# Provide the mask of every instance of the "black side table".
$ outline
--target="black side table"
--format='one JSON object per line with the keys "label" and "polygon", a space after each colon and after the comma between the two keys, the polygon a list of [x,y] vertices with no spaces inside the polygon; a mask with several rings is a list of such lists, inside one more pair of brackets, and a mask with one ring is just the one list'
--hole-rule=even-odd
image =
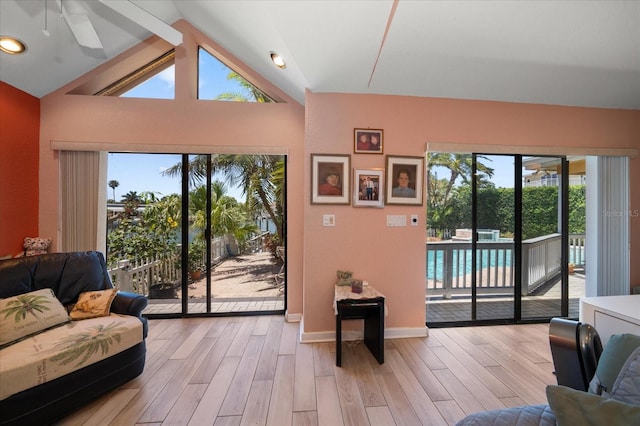
{"label": "black side table", "polygon": [[350,299],[344,299],[336,301],[336,366],[341,367],[342,326],[342,319],[364,319],[364,342],[379,364],[384,363],[384,318],[385,314],[384,303],[384,297],[376,297],[374,298]]}

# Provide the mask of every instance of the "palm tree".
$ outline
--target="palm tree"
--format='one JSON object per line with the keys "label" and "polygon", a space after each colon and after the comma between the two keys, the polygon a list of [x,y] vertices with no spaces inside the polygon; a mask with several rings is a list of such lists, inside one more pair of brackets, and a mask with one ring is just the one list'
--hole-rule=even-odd
{"label": "palm tree", "polygon": [[108,186],[113,189],[113,201],[115,202],[116,199],[115,194],[115,188],[116,188],[120,185],[118,181],[116,180],[111,180],[108,182]]}
{"label": "palm tree", "polygon": [[[283,241],[283,227],[284,197],[283,193],[284,181],[284,162],[279,156],[259,155],[245,155],[221,154],[212,156],[212,172],[219,172],[224,175],[225,183],[230,186],[240,186],[246,199],[246,207],[249,213],[265,211],[276,226],[278,241]],[[207,155],[197,155],[190,158],[189,165],[189,181],[195,186],[206,178]],[[163,175],[174,177],[182,176],[182,163],[178,163],[162,172]]]}
{"label": "palm tree", "polygon": [[[432,188],[429,184],[429,180],[434,178],[431,172],[432,167],[441,166],[449,170],[450,174],[448,182],[441,196],[441,204],[447,204],[452,190],[458,177],[462,179],[463,184],[470,184],[472,173],[472,154],[447,153],[431,153],[428,157],[428,168],[429,172],[427,176],[428,182],[427,181],[428,188]],[[494,170],[477,160],[476,166],[478,177],[481,182],[486,182],[486,178],[490,178],[493,174]],[[479,159],[488,160],[487,156],[477,155],[476,158]],[[429,193],[429,197],[434,194]]]}
{"label": "palm tree", "polygon": [[227,76],[227,80],[235,80],[236,82],[241,88],[241,92],[227,92],[219,94],[216,98],[218,100],[248,102],[269,103],[274,102],[270,97],[249,82],[240,75],[233,71],[231,71]]}

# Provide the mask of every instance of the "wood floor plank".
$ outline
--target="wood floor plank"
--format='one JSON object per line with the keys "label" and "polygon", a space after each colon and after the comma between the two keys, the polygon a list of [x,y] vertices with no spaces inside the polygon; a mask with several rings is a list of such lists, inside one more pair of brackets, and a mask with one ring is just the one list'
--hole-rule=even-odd
{"label": "wood floor plank", "polygon": [[222,333],[217,339],[213,347],[205,360],[196,371],[191,378],[190,383],[197,384],[195,383],[209,384],[226,354],[240,327],[240,322],[228,322]]}
{"label": "wood floor plank", "polygon": [[366,410],[370,426],[392,426],[396,424],[390,411],[387,406],[377,406],[375,407],[367,407]]}
{"label": "wood floor plank", "polygon": [[251,388],[247,400],[246,408],[243,413],[240,425],[242,426],[259,425],[265,425],[266,423],[269,405],[271,397],[273,383],[272,380],[258,380],[252,382]]}
{"label": "wood floor plank", "polygon": [[266,335],[270,323],[272,319],[272,316],[263,316],[257,317],[256,324],[253,331],[252,332],[253,335]]}
{"label": "wood floor plank", "polygon": [[201,323],[192,331],[182,344],[170,357],[170,359],[186,359],[193,351],[203,338],[207,336],[209,331],[213,324],[212,322],[202,319]]}
{"label": "wood floor plank", "polygon": [[396,377],[394,374],[382,374],[376,376],[376,377],[380,384],[389,408],[395,422],[399,426],[414,426],[421,425],[421,423]]}
{"label": "wood floor plank", "polygon": [[316,411],[304,411],[300,412],[293,412],[292,426],[318,426],[318,417]]}
{"label": "wood floor plank", "polygon": [[265,336],[252,335],[249,340],[245,351],[242,357],[236,373],[228,390],[218,415],[221,416],[229,416],[242,415],[245,408],[258,362],[265,340]]}
{"label": "wood floor plank", "polygon": [[271,399],[268,412],[267,421],[267,426],[273,426],[288,425],[292,423],[293,405],[294,375],[294,369],[291,367],[295,360],[295,355],[282,355],[278,357]]}
{"label": "wood floor plank", "polygon": [[318,409],[318,426],[337,426],[344,425],[336,383],[334,376],[329,376],[325,375],[316,377],[316,390]]}
{"label": "wood floor plank", "polygon": [[353,426],[366,425],[368,422],[367,415],[360,391],[355,378],[357,374],[352,365],[358,363],[354,356],[349,363],[343,364],[345,368],[334,366],[334,372],[335,380],[339,398],[343,421],[346,426]]}
{"label": "wood floor plank", "polygon": [[393,350],[385,354],[385,360],[392,368],[396,377],[415,412],[423,425],[446,425],[445,421],[431,400],[410,368],[402,358],[398,350]]}
{"label": "wood floor plank", "polygon": [[463,411],[465,414],[469,414],[484,410],[483,406],[473,393],[448,369],[439,369],[433,371],[434,374],[443,385],[446,386],[447,390],[454,400]]}
{"label": "wood floor plank", "polygon": [[313,344],[314,364],[314,370],[315,376],[333,376],[333,367],[335,364],[335,343],[322,342]]}
{"label": "wood floor plank", "polygon": [[257,321],[256,317],[242,317],[240,323],[240,327],[229,347],[227,352],[227,356],[232,357],[241,357],[248,341],[251,335]]}
{"label": "wood floor plank", "polygon": [[295,354],[296,349],[299,338],[299,323],[290,323],[284,322],[282,325],[282,331],[279,350],[278,352],[280,355],[289,354]]}
{"label": "wood floor plank", "polygon": [[301,426],[454,424],[465,415],[482,410],[544,402],[546,383],[555,383],[548,339],[548,324],[518,325],[429,330],[429,337],[385,340],[385,363],[379,364],[362,343],[343,345],[343,366],[335,367],[335,342],[299,343],[299,323],[286,323],[282,317],[240,317],[155,320],[150,322],[146,368],[142,375],[89,404],[56,424],[63,426],[94,424],[156,426],[163,425],[288,425]]}
{"label": "wood floor plank", "polygon": [[376,372],[380,370],[370,362],[362,362],[363,354],[369,350],[364,345],[360,345],[354,349],[355,356],[353,361],[347,363],[348,367],[354,371],[354,379],[359,389],[362,400],[365,407],[380,406],[386,405],[386,400],[378,382],[375,377]]}
{"label": "wood floor plank", "polygon": [[194,426],[198,426],[212,424],[218,415],[219,410],[240,362],[240,357],[225,357],[221,363],[206,391],[202,398],[200,403],[194,412],[188,424]]}
{"label": "wood floor plank", "polygon": [[430,347],[425,343],[430,339],[427,337],[423,338],[416,338],[406,339],[416,353],[428,368],[432,370],[438,369],[442,369],[447,368],[442,362],[433,352]]}
{"label": "wood floor plank", "polygon": [[[446,356],[450,358],[452,357],[462,365],[467,372],[477,377],[492,393],[498,397],[510,397],[515,395],[512,391],[494,376],[470,354],[454,340],[447,335],[447,331],[443,329],[430,331],[433,333],[437,331],[437,335],[439,340],[448,353]],[[442,353],[442,349],[433,347],[433,350],[446,365],[447,362],[438,354]]]}
{"label": "wood floor plank", "polygon": [[163,389],[159,391],[157,395],[152,402],[140,416],[137,421],[146,423],[157,422],[162,422],[167,416],[189,382],[191,377],[208,354],[215,342],[216,338],[203,337],[206,333],[201,335],[201,340],[198,343],[191,351],[190,356],[184,360],[171,378],[170,377]]}
{"label": "wood floor plank", "polygon": [[415,352],[409,342],[405,341],[402,339],[395,343],[401,356],[411,370],[422,387],[432,401],[436,401],[451,400],[452,398],[444,387],[429,368],[424,364],[420,358]]}
{"label": "wood floor plank", "polygon": [[[465,365],[443,346],[444,347],[433,347],[434,353],[447,365],[448,369],[482,405],[485,410],[504,408],[499,396],[495,395],[490,388],[485,385],[482,380],[477,377]],[[502,396],[514,397],[513,392],[504,392],[501,388],[501,393],[509,393]],[[494,381],[498,380],[492,376]],[[505,387],[502,382],[500,386]]]}
{"label": "wood floor plank", "polygon": [[207,388],[207,385],[203,384],[187,384],[177,400],[162,423],[163,426],[173,426],[186,425],[192,416]]}
{"label": "wood floor plank", "polygon": [[139,417],[153,402],[156,397],[164,388],[169,380],[174,376],[175,372],[179,370],[183,363],[183,360],[169,360],[167,359],[160,369],[156,371],[155,375],[145,382],[144,386],[129,402],[124,409],[120,411],[113,421],[116,424],[133,424],[137,422]]}
{"label": "wood floor plank", "polygon": [[294,371],[294,392],[293,411],[316,411],[316,399],[315,386],[313,345],[299,343],[296,349]]}
{"label": "wood floor plank", "polygon": [[283,322],[277,321],[271,321],[269,325],[262,351],[257,366],[255,376],[255,380],[273,380],[278,360],[278,354],[283,327]]}
{"label": "wood floor plank", "polygon": [[455,401],[451,400],[446,401],[438,401],[434,402],[435,405],[448,425],[453,425],[459,420],[465,416],[464,412],[462,410]]}

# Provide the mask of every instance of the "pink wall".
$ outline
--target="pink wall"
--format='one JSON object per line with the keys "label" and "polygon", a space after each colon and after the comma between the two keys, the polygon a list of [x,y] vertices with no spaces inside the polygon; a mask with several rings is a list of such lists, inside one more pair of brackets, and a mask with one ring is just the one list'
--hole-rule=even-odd
{"label": "pink wall", "polygon": [[[482,152],[482,145],[520,145],[554,147],[640,148],[640,111],[592,109],[495,102],[391,96],[340,94],[314,94],[308,92],[306,100],[305,169],[304,182],[310,181],[310,153],[351,154],[352,168],[385,168],[384,155],[353,155],[353,127],[384,128],[384,153],[392,155],[423,156],[426,141],[477,144],[477,151]],[[423,229],[426,213],[424,207],[402,206],[386,206],[382,209],[368,209],[345,206],[310,205],[309,189],[305,189],[304,216],[304,333],[311,333],[331,330],[335,327],[331,304],[336,269],[354,270],[354,275],[367,280],[387,296],[389,311],[386,326],[392,328],[424,328],[425,316],[425,238]],[[640,209],[640,160],[635,158],[630,161],[631,175],[631,210]],[[390,228],[385,226],[388,214],[419,214],[421,227]],[[632,259],[640,254],[640,218],[631,218]],[[336,227],[322,227],[322,215],[326,213],[336,214]],[[632,261],[631,282],[640,283],[640,264]]]}
{"label": "pink wall", "polygon": [[38,237],[38,157],[39,147],[38,143],[40,112],[40,100],[0,81],[0,256],[10,255],[14,256],[22,250],[24,237]]}
{"label": "pink wall", "polygon": [[[284,147],[288,152],[288,228],[289,244],[288,282],[302,283],[302,247],[303,233],[302,212],[303,183],[299,177],[303,175],[304,108],[270,83],[258,76],[227,52],[217,46],[224,56],[234,62],[234,68],[270,94],[283,100],[287,103],[265,104],[201,101],[195,99],[196,73],[192,72],[197,44],[215,46],[210,40],[184,22],[175,24],[185,35],[185,42],[176,49],[176,100],[166,100],[66,95],[68,91],[102,73],[109,72],[109,66],[101,67],[42,99],[41,103],[40,170],[39,178],[40,192],[39,226],[42,234],[56,237],[59,217],[55,214],[59,194],[58,173],[59,167],[58,152],[51,149],[51,141],[90,143],[146,144],[160,148],[164,145],[185,145],[250,147],[255,151],[260,151],[260,147]],[[302,284],[288,287],[288,311],[302,313]],[[137,47],[113,60],[110,65],[125,61],[140,48]],[[59,249],[57,238],[53,244],[54,250]]]}
{"label": "pink wall", "polygon": [[[325,333],[335,330],[332,303],[336,269],[354,270],[356,277],[365,279],[387,296],[389,311],[387,326],[394,329],[425,330],[425,238],[423,228],[426,217],[425,207],[390,206],[380,209],[310,204],[310,157],[311,153],[352,154],[352,168],[384,168],[384,155],[353,155],[353,127],[384,128],[385,154],[423,156],[426,141],[476,143],[480,152],[483,145],[511,145],[640,148],[640,111],[609,110],[394,96],[307,93],[305,108],[247,69],[253,81],[279,95],[286,103],[264,105],[195,101],[195,77],[192,71],[196,43],[213,44],[183,22],[176,24],[185,34],[185,43],[176,51],[176,100],[108,98],[65,94],[68,90],[109,67],[104,66],[41,100],[39,228],[43,235],[56,235],[58,218],[50,207],[58,205],[58,156],[50,147],[50,141],[105,142],[125,144],[180,145],[267,147],[284,146],[288,149],[288,312],[304,315],[303,333]],[[631,183],[632,209],[640,209],[640,159],[631,159]],[[388,214],[420,215],[420,227],[386,228]],[[640,218],[631,218],[632,257],[637,258],[640,251]],[[336,226],[331,228],[321,226],[324,213],[336,214]],[[632,261],[631,281],[640,283],[640,265]],[[238,72],[246,71],[227,51],[225,55],[238,65]],[[127,59],[125,54],[113,62]]]}

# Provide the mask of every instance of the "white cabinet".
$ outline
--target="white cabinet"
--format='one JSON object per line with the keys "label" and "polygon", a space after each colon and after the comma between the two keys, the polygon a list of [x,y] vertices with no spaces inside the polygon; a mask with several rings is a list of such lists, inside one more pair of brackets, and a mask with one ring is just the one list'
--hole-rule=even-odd
{"label": "white cabinet", "polygon": [[640,335],[640,295],[629,295],[627,296],[613,296],[591,297],[581,298],[580,305],[580,321],[586,323],[590,324],[596,328],[604,346],[612,334],[629,333]]}

